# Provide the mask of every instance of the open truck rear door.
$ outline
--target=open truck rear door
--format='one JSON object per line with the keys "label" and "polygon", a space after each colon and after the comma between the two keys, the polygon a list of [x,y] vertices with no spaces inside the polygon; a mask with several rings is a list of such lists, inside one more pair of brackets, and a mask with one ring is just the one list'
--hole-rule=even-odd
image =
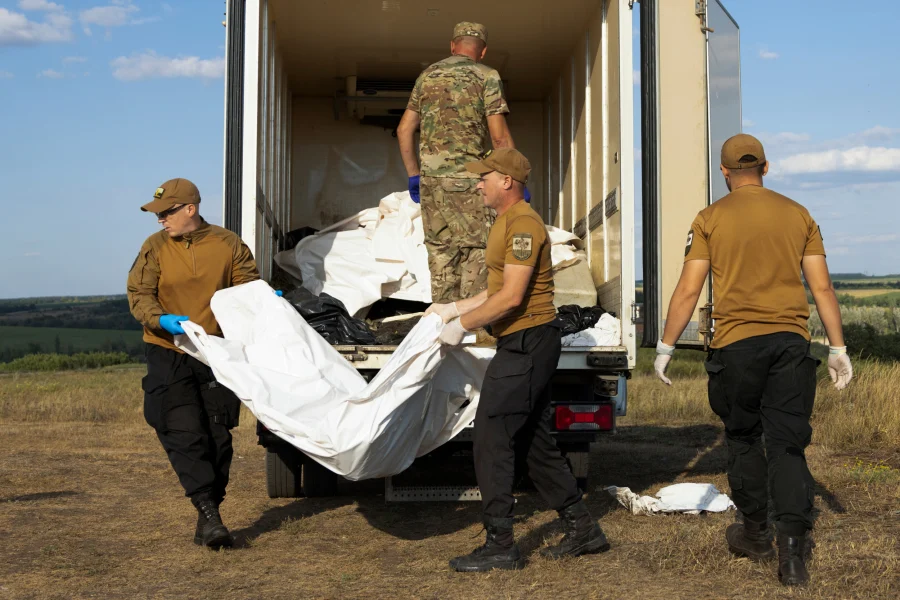
{"label": "open truck rear door", "polygon": [[[644,304],[642,313],[644,324],[642,346],[654,347],[662,335],[669,302],[681,273],[684,256],[682,252],[691,223],[699,211],[729,193],[719,170],[719,152],[725,140],[741,131],[740,34],[738,25],[719,0],[680,1],[641,0],[642,177]],[[700,305],[679,341],[678,346],[702,348],[708,344],[710,336],[711,285],[707,284]]]}

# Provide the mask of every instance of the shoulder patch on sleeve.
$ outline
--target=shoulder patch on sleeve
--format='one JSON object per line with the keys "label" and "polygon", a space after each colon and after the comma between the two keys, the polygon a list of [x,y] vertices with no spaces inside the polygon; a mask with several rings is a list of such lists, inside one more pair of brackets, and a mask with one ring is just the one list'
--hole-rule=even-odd
{"label": "shoulder patch on sleeve", "polygon": [[689,253],[691,249],[694,235],[694,233],[693,229],[691,229],[688,234],[685,249],[685,255],[686,257]]}
{"label": "shoulder patch on sleeve", "polygon": [[512,251],[513,255],[517,260],[524,261],[531,257],[533,250],[533,236],[529,233],[518,233],[513,235],[512,242]]}

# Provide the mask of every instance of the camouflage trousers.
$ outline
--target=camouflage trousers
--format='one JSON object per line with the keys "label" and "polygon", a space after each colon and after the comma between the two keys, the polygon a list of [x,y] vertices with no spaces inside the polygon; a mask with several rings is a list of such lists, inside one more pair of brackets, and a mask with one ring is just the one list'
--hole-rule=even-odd
{"label": "camouflage trousers", "polygon": [[427,249],[431,279],[432,301],[438,303],[452,302],[476,295],[487,288],[487,272],[485,264],[485,254],[489,230],[494,220],[494,211],[485,207],[481,193],[476,188],[479,179],[435,177],[421,176],[420,181],[420,203],[423,219],[425,245]]}

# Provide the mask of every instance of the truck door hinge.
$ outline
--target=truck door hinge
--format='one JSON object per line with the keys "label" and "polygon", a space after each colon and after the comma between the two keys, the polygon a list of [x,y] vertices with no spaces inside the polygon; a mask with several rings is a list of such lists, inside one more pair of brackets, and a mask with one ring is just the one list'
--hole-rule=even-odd
{"label": "truck door hinge", "polygon": [[699,309],[698,333],[703,335],[704,351],[708,351],[713,331],[713,322],[711,316],[713,305],[709,303],[707,303]]}
{"label": "truck door hinge", "polygon": [[631,306],[632,310],[632,314],[631,318],[633,324],[643,324],[643,319],[642,315],[643,303],[632,303]]}

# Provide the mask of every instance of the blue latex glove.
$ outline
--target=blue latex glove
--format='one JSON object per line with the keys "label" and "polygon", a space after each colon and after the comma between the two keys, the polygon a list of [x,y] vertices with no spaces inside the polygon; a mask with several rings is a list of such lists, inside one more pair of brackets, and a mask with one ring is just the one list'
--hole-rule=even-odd
{"label": "blue latex glove", "polygon": [[524,199],[526,203],[530,203],[531,197],[531,195],[527,187],[524,187]]}
{"label": "blue latex glove", "polygon": [[283,291],[281,290],[274,290],[275,295],[279,297],[282,297],[283,295]]}
{"label": "blue latex glove", "polygon": [[185,332],[181,325],[181,322],[189,320],[189,316],[184,316],[168,314],[165,314],[159,317],[160,325],[164,330],[173,335],[185,334]]}
{"label": "blue latex glove", "polygon": [[408,182],[408,189],[412,199],[415,203],[420,204],[420,192],[419,188],[420,184],[420,175],[409,177]]}

